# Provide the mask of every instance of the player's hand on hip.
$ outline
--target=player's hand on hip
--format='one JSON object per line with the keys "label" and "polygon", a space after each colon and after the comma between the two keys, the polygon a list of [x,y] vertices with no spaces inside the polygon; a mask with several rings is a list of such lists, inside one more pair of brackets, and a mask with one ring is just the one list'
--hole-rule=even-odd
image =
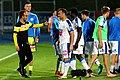
{"label": "player's hand on hip", "polygon": [[73,49],[76,50],[78,48],[78,44],[74,44],[76,45],[73,45]]}
{"label": "player's hand on hip", "polygon": [[20,50],[19,46],[16,46],[16,51],[20,51]]}
{"label": "player's hand on hip", "polygon": [[100,49],[103,48],[103,44],[101,40],[99,43],[99,47]]}

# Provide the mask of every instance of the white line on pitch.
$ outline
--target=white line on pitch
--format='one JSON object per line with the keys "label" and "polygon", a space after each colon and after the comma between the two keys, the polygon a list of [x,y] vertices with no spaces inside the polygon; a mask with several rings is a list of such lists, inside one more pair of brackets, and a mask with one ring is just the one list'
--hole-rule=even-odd
{"label": "white line on pitch", "polygon": [[0,58],[0,61],[4,60],[17,54],[17,52],[14,53],[2,58]]}

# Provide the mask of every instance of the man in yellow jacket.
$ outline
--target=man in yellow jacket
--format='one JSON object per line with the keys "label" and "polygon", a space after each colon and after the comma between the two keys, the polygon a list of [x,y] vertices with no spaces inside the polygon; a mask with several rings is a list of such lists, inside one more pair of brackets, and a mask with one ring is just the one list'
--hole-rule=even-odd
{"label": "man in yellow jacket", "polygon": [[[32,55],[31,48],[30,50],[30,45],[28,43],[28,29],[31,27],[36,28],[41,27],[49,24],[47,22],[40,24],[33,24],[29,22],[26,22],[26,20],[28,16],[27,11],[23,10],[19,12],[20,21],[14,26],[14,30],[13,35],[14,42],[16,49],[16,51],[18,51],[19,58],[20,60],[20,64],[18,69],[16,70],[20,73],[21,77],[28,78],[29,78],[26,74],[24,68],[27,64],[31,62],[33,58]],[[26,55],[26,60],[25,58]]]}

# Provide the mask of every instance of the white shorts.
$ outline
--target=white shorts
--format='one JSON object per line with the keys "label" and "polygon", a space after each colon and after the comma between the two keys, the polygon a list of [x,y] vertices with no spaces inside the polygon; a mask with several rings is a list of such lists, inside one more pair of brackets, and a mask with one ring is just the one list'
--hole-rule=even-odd
{"label": "white shorts", "polygon": [[92,41],[88,41],[90,42],[86,42],[85,45],[84,53],[87,54],[92,54],[93,52],[94,42]]}
{"label": "white shorts", "polygon": [[109,54],[109,49],[107,41],[102,41],[103,43],[103,48],[99,49],[99,41],[98,40],[94,40],[94,43],[93,54]]}
{"label": "white shorts", "polygon": [[71,52],[69,51],[70,43],[62,43],[64,44],[60,44],[60,52],[62,55],[63,59],[66,58],[71,58]]}
{"label": "white shorts", "polygon": [[80,45],[80,47],[79,45],[77,49],[72,51],[72,54],[83,54],[83,45]]}
{"label": "white shorts", "polygon": [[118,41],[109,41],[110,48],[111,52],[111,54],[118,54]]}

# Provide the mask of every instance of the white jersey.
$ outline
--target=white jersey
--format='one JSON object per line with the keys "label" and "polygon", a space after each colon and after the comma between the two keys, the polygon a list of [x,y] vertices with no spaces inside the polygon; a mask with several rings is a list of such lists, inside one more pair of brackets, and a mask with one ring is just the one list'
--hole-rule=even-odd
{"label": "white jersey", "polygon": [[70,33],[69,32],[73,31],[73,26],[70,20],[68,19],[67,19],[64,21],[60,20],[59,27],[59,38],[60,44],[66,43],[70,43]]}
{"label": "white jersey", "polygon": [[[77,16],[72,22],[73,23],[74,33],[74,43],[73,44],[74,46],[77,39],[78,34],[77,29],[77,28],[81,27],[82,22],[81,21]],[[84,40],[83,35],[82,33],[79,43],[79,45],[84,45]]]}

